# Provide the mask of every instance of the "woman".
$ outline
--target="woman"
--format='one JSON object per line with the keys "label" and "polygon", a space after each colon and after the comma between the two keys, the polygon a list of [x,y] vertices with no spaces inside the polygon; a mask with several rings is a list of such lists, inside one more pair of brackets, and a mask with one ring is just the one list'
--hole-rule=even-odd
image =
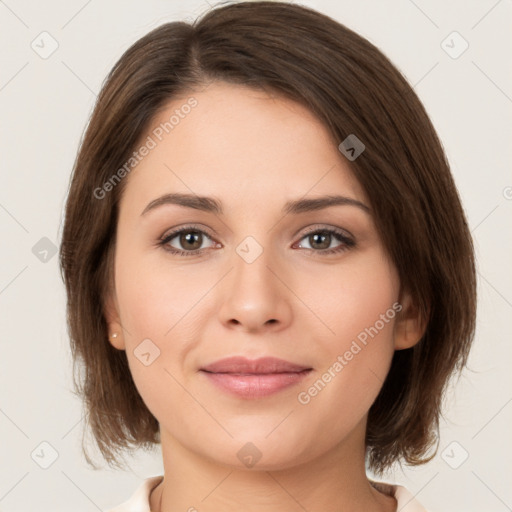
{"label": "woman", "polygon": [[85,370],[75,385],[83,397],[90,426],[106,462],[116,466],[124,450],[161,444],[165,474],[146,479],[129,500],[112,511],[350,510],[365,511],[426,510],[404,487],[367,478],[366,469],[380,476],[395,463],[423,464],[435,456],[442,397],[450,376],[465,366],[474,333],[476,304],[474,256],[469,230],[442,146],[421,103],[400,73],[376,47],[334,20],[306,7],[278,2],[236,3],[212,10],[194,24],[167,23],[136,42],[118,61],[103,87],[77,157],[69,191],[61,249],[61,265],[68,296],[68,323],[75,363]]}

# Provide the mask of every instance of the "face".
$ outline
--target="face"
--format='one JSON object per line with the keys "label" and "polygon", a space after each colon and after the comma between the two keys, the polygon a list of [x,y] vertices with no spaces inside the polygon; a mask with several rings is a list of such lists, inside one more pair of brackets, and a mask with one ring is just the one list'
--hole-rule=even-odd
{"label": "face", "polygon": [[[215,83],[192,95],[191,108],[184,108],[190,97],[175,98],[160,112],[141,141],[152,147],[126,178],[116,237],[115,284],[107,313],[110,329],[121,334],[110,343],[125,352],[138,392],[160,424],[161,435],[210,460],[238,467],[247,465],[241,454],[257,455],[259,468],[273,469],[289,467],[347,446],[350,439],[363,440],[367,414],[383,383],[395,349],[406,348],[412,334],[396,318],[404,303],[396,270],[388,258],[376,230],[367,198],[325,127],[307,109],[291,101],[241,86]],[[208,373],[201,369],[231,355],[248,358],[275,357],[307,369],[301,372],[279,369],[271,376],[261,367],[252,372]],[[169,193],[212,198],[200,208],[156,200]],[[341,195],[339,202],[315,210],[310,200]],[[295,201],[309,201],[294,209],[284,206]],[[172,128],[162,129],[177,109]],[[217,201],[218,211],[203,208]]]}

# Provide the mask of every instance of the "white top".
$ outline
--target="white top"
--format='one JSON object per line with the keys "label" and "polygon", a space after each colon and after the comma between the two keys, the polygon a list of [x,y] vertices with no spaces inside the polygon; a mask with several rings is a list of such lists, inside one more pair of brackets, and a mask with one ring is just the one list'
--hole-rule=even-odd
{"label": "white top", "polygon": [[[142,482],[129,499],[116,507],[108,510],[105,512],[150,512],[149,496],[151,492],[162,480],[164,476],[155,476],[146,479]],[[395,484],[382,482],[370,481],[372,485],[380,491],[386,494],[394,496],[397,501],[397,511],[404,512],[428,512],[405,487]]]}

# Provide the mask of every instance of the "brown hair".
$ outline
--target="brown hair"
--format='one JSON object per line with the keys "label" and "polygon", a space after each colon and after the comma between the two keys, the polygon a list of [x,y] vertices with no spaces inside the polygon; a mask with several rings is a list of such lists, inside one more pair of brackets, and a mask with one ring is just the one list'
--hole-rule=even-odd
{"label": "brown hair", "polygon": [[426,455],[438,438],[442,399],[451,375],[465,367],[475,328],[476,304],[476,279],[472,240],[443,148],[422,104],[403,76],[374,45],[333,19],[304,6],[272,1],[233,3],[211,10],[192,24],[177,22],[163,24],[133,44],[119,59],[105,81],[77,155],[68,194],[60,255],[61,269],[67,292],[67,318],[74,363],[75,388],[84,400],[88,420],[100,451],[110,466],[120,466],[117,458],[126,450],[150,447],[159,442],[159,424],[141,399],[132,379],[124,351],[116,350],[109,342],[104,310],[105,298],[113,282],[113,256],[119,201],[128,177],[100,200],[92,192],[104,183],[126,162],[155,115],[171,99],[217,80],[245,85],[288,97],[308,107],[326,126],[338,144],[352,133],[365,144],[365,151],[355,160],[347,162],[369,198],[378,232],[399,274],[402,290],[408,290],[427,325],[423,338],[412,348],[396,351],[386,380],[369,413],[366,437],[368,467],[379,475],[396,461],[419,465],[433,458]]}

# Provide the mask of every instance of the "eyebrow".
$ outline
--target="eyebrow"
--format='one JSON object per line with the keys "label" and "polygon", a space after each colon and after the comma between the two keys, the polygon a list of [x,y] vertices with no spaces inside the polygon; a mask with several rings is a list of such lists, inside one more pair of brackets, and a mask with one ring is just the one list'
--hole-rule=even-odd
{"label": "eyebrow", "polygon": [[[223,211],[221,202],[212,197],[200,196],[194,194],[170,193],[157,198],[149,203],[140,215],[142,216],[160,206],[168,204],[173,204],[185,207],[222,215]],[[289,201],[283,205],[282,214],[297,214],[321,210],[333,206],[345,205],[358,207],[369,214],[370,208],[361,202],[353,198],[337,195],[328,195],[315,198],[301,199]]]}

